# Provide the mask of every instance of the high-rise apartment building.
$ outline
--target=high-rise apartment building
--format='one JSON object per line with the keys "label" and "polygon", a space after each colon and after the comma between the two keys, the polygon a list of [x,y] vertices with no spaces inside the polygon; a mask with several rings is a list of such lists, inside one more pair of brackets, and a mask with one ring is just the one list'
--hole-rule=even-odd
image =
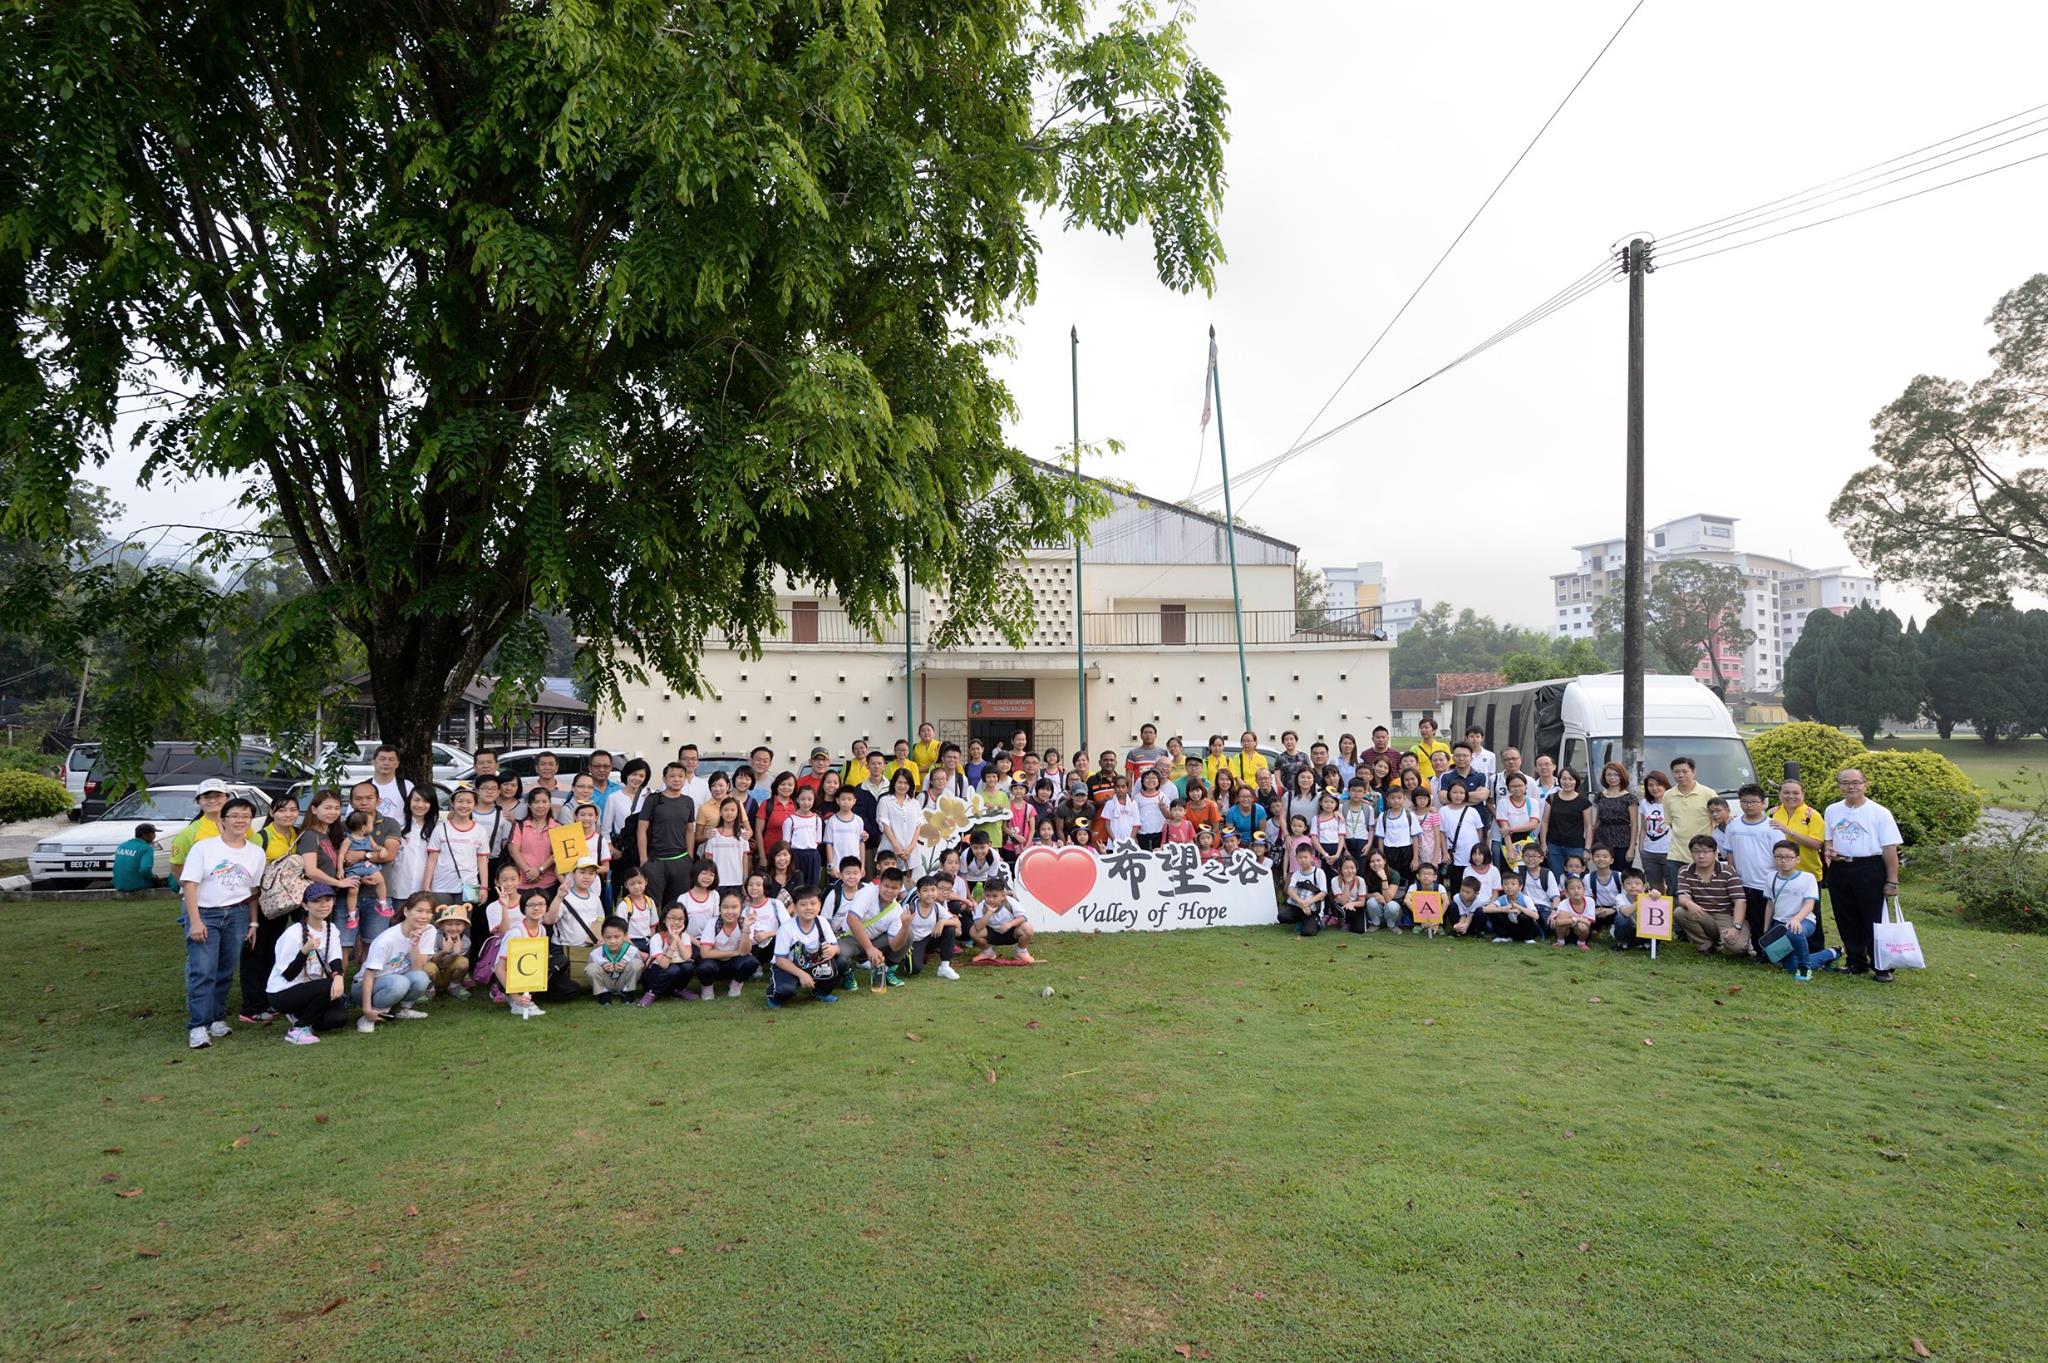
{"label": "high-rise apartment building", "polygon": [[[1662,563],[1691,560],[1739,566],[1745,576],[1744,624],[1756,632],[1756,642],[1739,657],[1722,657],[1721,672],[1733,688],[1763,693],[1782,688],[1784,662],[1812,610],[1824,607],[1839,615],[1857,604],[1881,605],[1879,580],[1851,566],[1811,569],[1786,559],[1737,548],[1734,517],[1696,514],[1651,527],[1646,542],[1646,566],[1652,575]],[[1574,546],[1580,560],[1576,571],[1552,575],[1556,634],[1568,638],[1590,638],[1595,632],[1594,616],[1601,601],[1622,589],[1626,540],[1617,538]],[[1694,674],[1705,681],[1713,676],[1709,660],[1702,656]]]}

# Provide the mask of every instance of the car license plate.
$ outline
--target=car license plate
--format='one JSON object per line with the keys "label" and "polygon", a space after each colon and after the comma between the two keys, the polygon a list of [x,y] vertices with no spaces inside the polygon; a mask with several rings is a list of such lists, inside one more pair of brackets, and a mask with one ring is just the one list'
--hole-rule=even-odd
{"label": "car license plate", "polygon": [[69,859],[66,863],[66,869],[72,871],[110,871],[112,867],[111,859]]}

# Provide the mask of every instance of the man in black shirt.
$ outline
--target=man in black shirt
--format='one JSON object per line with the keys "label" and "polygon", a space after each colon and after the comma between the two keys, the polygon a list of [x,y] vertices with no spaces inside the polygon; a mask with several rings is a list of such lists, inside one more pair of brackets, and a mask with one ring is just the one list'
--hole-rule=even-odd
{"label": "man in black shirt", "polygon": [[664,909],[689,888],[689,869],[696,836],[696,804],[683,790],[688,774],[683,762],[668,762],[663,771],[664,789],[646,798],[638,817],[637,835],[640,866],[647,880],[649,897]]}

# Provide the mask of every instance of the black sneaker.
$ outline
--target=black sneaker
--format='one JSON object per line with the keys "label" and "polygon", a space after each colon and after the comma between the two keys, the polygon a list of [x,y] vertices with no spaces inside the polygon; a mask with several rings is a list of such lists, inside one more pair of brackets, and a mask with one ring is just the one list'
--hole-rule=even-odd
{"label": "black sneaker", "polygon": [[1872,972],[1872,978],[1874,982],[1885,983],[1892,983],[1895,977],[1893,969],[1879,969]]}

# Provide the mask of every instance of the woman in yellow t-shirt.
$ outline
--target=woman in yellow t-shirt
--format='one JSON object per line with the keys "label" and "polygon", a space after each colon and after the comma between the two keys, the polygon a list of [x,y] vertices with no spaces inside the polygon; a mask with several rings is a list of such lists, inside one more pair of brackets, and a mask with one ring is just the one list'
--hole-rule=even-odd
{"label": "woman in yellow t-shirt", "polygon": [[1780,805],[1771,812],[1771,820],[1783,830],[1787,838],[1800,846],[1799,869],[1814,875],[1817,882],[1822,873],[1821,849],[1825,836],[1825,820],[1821,813],[1805,802],[1803,787],[1799,780],[1787,779],[1780,786]]}
{"label": "woman in yellow t-shirt", "polygon": [[937,764],[940,748],[934,725],[929,722],[919,724],[916,741],[911,750],[911,759],[916,765],[920,773],[930,771]]}

